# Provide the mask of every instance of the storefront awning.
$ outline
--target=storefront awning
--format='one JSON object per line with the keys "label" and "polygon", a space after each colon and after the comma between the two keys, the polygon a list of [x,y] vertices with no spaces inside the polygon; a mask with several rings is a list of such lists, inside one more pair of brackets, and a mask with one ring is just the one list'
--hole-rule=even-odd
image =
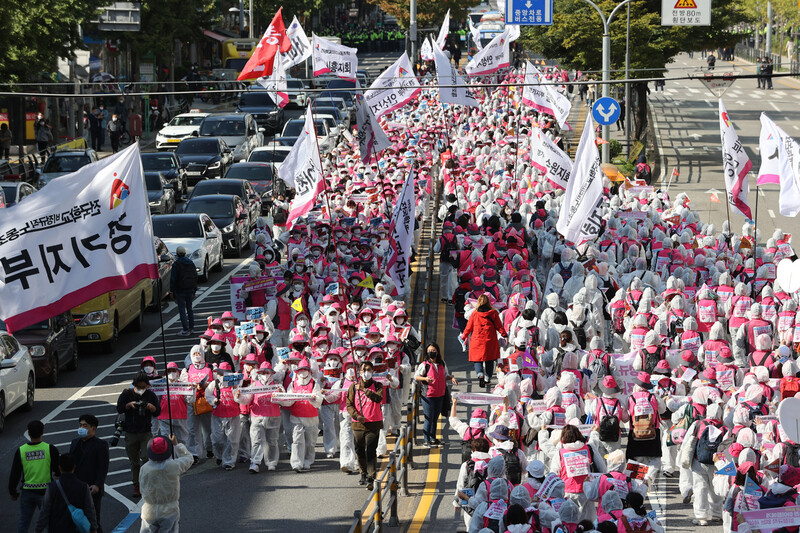
{"label": "storefront awning", "polygon": [[210,38],[221,42],[229,38],[227,37],[219,34],[208,30],[203,30],[203,34],[208,37]]}

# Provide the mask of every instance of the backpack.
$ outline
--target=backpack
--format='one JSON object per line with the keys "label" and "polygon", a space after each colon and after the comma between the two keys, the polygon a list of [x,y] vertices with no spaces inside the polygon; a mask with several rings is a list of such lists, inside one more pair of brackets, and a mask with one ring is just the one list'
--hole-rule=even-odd
{"label": "backpack", "polygon": [[455,238],[449,241],[445,240],[442,236],[442,246],[439,259],[440,263],[447,263],[452,265],[454,263],[454,259],[451,256],[450,251],[458,251],[458,244]]}
{"label": "backpack", "polygon": [[570,264],[566,267],[562,267],[560,262],[557,264],[558,272],[562,279],[565,284],[571,278],[572,274],[572,265]]}
{"label": "backpack", "polygon": [[655,352],[652,353],[644,348],[641,349],[643,364],[643,370],[649,374],[652,374],[658,363],[662,359],[663,351],[663,347],[658,346]]}
{"label": "backpack", "polygon": [[178,262],[174,262],[173,268],[178,264],[177,289],[181,290],[190,289],[196,289],[198,285],[198,276],[195,268],[193,264],[191,266]]}
{"label": "backpack", "polygon": [[719,447],[722,442],[725,435],[723,430],[716,439],[712,441],[709,437],[710,427],[715,427],[720,429],[717,421],[709,420],[708,423],[702,422],[699,429],[699,436],[696,451],[696,457],[699,463],[710,465],[714,463],[714,454],[718,452]]}
{"label": "backpack", "polygon": [[649,520],[645,517],[641,517],[641,521],[636,519],[634,519],[632,524],[623,514],[620,519],[620,525],[622,526],[622,530],[628,533],[652,533],[653,531],[650,525]]}
{"label": "backpack", "polygon": [[618,334],[623,334],[625,330],[624,325],[624,320],[625,310],[624,305],[615,306],[617,307],[612,306],[612,316],[611,316],[613,331]]}
{"label": "backpack", "polygon": [[586,332],[583,326],[586,324],[587,320],[580,324],[576,324],[570,320],[570,324],[572,327],[575,334],[576,339],[580,348],[585,350],[587,343],[587,339]]}
{"label": "backpack", "polygon": [[[609,414],[605,402],[603,402],[602,398],[598,398],[602,410],[604,414],[600,419],[598,430],[600,440],[604,442],[615,442],[619,440],[620,436],[620,422],[619,417],[615,414]],[[620,407],[618,399],[617,401],[617,407]]]}
{"label": "backpack", "polygon": [[635,174],[635,178],[643,180],[649,185],[652,179],[651,170],[650,166],[646,163],[638,163]]}
{"label": "backpack", "polygon": [[695,406],[691,405],[689,409],[686,409],[683,418],[677,423],[670,428],[667,438],[667,445],[670,446],[680,445],[684,440],[687,432],[692,423],[699,419],[698,412]]}
{"label": "backpack", "polygon": [[[655,413],[642,415],[634,415],[632,425],[632,433],[635,439],[640,440],[651,440],[655,439],[657,434],[656,425],[657,427]],[[648,397],[648,403],[653,396],[651,392]]]}
{"label": "backpack", "polygon": [[475,466],[475,461],[470,458],[466,461],[467,465],[467,482],[465,486],[468,488],[472,488],[475,494],[477,494],[478,489],[482,483],[486,480],[486,471],[485,467],[482,471],[476,471]]}
{"label": "backpack", "polygon": [[522,474],[521,464],[517,452],[516,446],[511,452],[507,452],[504,450],[500,450],[504,460],[504,464],[505,478],[514,486],[521,484]]}
{"label": "backpack", "polygon": [[589,364],[588,367],[593,376],[595,376],[598,382],[601,382],[604,377],[608,374],[608,359],[609,355],[605,352],[602,357],[597,357],[595,353],[591,356],[593,358]]}
{"label": "backpack", "polygon": [[796,502],[797,492],[795,489],[791,489],[783,493],[777,494],[770,490],[758,500],[760,510],[761,509],[772,509],[786,506],[787,502]]}

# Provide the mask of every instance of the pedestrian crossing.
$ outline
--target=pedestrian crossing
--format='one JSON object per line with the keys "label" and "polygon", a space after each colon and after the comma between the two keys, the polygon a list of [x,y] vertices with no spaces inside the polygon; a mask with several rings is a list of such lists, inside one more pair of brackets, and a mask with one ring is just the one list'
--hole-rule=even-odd
{"label": "pedestrian crossing", "polygon": [[[742,106],[754,100],[760,100],[764,98],[764,90],[755,88],[751,89],[733,88],[726,91],[723,96],[726,103],[730,102]],[[708,91],[694,88],[665,88],[659,91],[652,91],[650,96],[657,99],[661,95],[675,99],[682,99],[689,95],[695,95],[708,94]],[[782,101],[795,103],[800,101],[800,91],[785,90],[771,93],[771,99],[779,103]]]}

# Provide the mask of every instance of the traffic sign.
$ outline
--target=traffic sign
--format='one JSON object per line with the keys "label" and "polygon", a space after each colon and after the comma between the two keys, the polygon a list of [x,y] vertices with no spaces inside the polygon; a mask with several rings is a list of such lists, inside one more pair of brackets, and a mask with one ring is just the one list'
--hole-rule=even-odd
{"label": "traffic sign", "polygon": [[621,108],[618,102],[614,98],[608,97],[602,97],[595,102],[592,108],[592,118],[598,123],[603,126],[613,124],[619,119],[621,112]]}
{"label": "traffic sign", "polygon": [[711,0],[662,0],[662,20],[661,25],[666,26],[706,26],[710,25],[711,6]]}
{"label": "traffic sign", "polygon": [[552,25],[553,21],[553,0],[505,0],[505,23],[516,25]]}
{"label": "traffic sign", "polygon": [[716,72],[701,69],[693,74],[703,83],[706,88],[714,94],[717,98],[721,98],[726,91],[740,75],[740,71]]}

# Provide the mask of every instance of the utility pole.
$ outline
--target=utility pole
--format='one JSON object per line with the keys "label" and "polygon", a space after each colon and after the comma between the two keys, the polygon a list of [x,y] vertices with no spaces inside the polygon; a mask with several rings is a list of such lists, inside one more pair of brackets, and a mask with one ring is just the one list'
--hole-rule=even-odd
{"label": "utility pole", "polygon": [[771,58],[772,54],[772,27],[773,11],[771,2],[767,2],[767,16],[766,33],[765,40],[766,52],[767,56]]}
{"label": "utility pole", "polygon": [[417,47],[417,4],[416,0],[410,0],[410,12],[409,35],[411,55],[410,58],[412,65],[415,64]]}

